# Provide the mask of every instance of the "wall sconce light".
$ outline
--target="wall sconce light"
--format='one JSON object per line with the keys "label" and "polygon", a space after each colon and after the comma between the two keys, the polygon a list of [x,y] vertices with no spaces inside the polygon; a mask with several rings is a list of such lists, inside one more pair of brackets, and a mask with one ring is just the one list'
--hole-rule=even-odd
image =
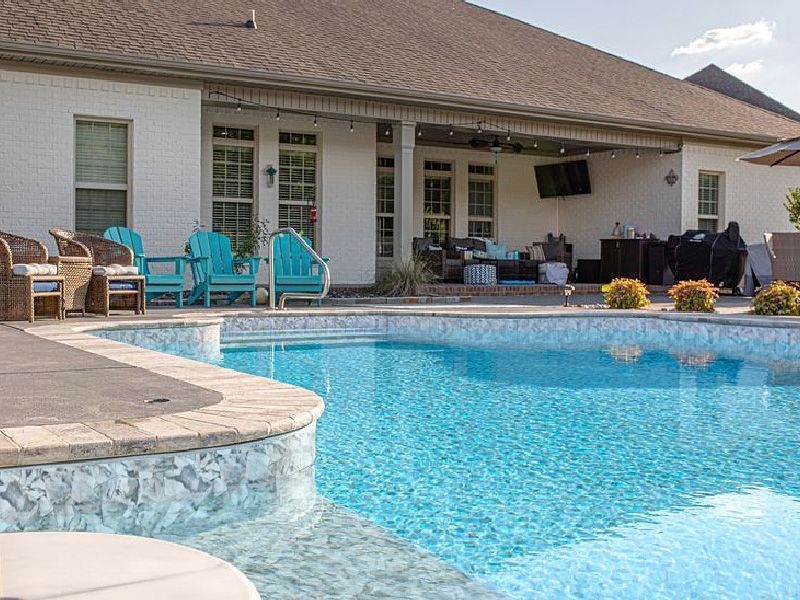
{"label": "wall sconce light", "polygon": [[679,180],[679,176],[674,172],[674,169],[670,169],[669,173],[664,177],[664,179],[670,186],[670,187],[674,186],[677,181]]}
{"label": "wall sconce light", "polygon": [[267,186],[271,188],[274,184],[275,178],[277,171],[272,164],[268,164],[263,171],[264,174],[267,178]]}

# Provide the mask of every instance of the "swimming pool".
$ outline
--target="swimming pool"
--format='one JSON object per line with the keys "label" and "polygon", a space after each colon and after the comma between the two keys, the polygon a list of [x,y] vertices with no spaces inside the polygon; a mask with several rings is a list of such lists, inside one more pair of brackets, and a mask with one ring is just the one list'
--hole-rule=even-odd
{"label": "swimming pool", "polygon": [[[398,319],[391,325],[352,328],[342,319],[335,329],[307,329],[325,320],[272,330],[229,327],[220,351],[206,359],[234,370],[269,377],[314,390],[324,398],[327,410],[317,425],[316,494],[274,512],[251,501],[252,510],[232,510],[205,527],[164,526],[156,534],[229,559],[251,577],[265,597],[307,597],[704,598],[790,597],[800,588],[800,363],[787,343],[754,331],[745,339],[712,324],[705,333],[660,321],[628,328],[613,320],[577,324],[565,319],[545,329],[524,332],[519,324],[493,327],[477,320],[470,324]],[[225,508],[201,507],[211,514]]]}

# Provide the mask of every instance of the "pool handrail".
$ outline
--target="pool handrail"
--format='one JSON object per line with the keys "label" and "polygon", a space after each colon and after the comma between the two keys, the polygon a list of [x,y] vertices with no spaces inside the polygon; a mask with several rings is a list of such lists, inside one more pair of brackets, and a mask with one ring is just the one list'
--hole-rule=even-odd
{"label": "pool handrail", "polygon": [[[269,293],[269,305],[272,310],[286,310],[285,303],[286,299],[304,299],[320,301],[327,296],[330,286],[330,270],[326,260],[318,255],[307,241],[291,227],[284,227],[276,230],[271,233],[268,239]],[[283,292],[278,303],[275,275],[274,248],[274,241],[284,235],[289,235],[298,241],[303,249],[308,252],[313,262],[317,263],[322,268],[322,286],[320,292]]]}

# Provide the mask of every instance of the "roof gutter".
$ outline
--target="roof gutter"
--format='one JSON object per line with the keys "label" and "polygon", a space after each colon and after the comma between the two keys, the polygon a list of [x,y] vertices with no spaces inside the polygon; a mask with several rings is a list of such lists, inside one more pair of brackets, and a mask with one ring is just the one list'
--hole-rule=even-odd
{"label": "roof gutter", "polygon": [[173,77],[179,77],[224,83],[269,86],[294,89],[303,92],[343,95],[376,101],[393,101],[456,110],[492,112],[508,117],[529,118],[573,124],[608,127],[628,131],[687,136],[738,144],[773,143],[782,138],[761,134],[723,131],[689,126],[675,126],[654,122],[614,117],[606,115],[520,105],[512,103],[470,98],[325,79],[256,71],[246,69],[172,61],[136,56],[126,56],[0,41],[0,52],[8,55],[17,60],[34,60],[51,64],[63,63],[68,60],[78,66]]}

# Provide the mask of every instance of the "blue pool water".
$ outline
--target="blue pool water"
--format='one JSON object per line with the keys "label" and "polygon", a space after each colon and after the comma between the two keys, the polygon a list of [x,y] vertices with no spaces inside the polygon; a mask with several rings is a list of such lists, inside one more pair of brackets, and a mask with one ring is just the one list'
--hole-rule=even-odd
{"label": "blue pool water", "polygon": [[317,488],[321,497],[440,559],[504,597],[521,598],[737,598],[796,597],[800,592],[800,365],[770,363],[677,348],[670,352],[641,345],[620,346],[603,342],[602,335],[585,347],[557,350],[525,344],[472,345],[368,334],[362,332],[325,341],[259,342],[224,349],[219,365],[313,389],[325,399],[326,411],[318,426]]}

